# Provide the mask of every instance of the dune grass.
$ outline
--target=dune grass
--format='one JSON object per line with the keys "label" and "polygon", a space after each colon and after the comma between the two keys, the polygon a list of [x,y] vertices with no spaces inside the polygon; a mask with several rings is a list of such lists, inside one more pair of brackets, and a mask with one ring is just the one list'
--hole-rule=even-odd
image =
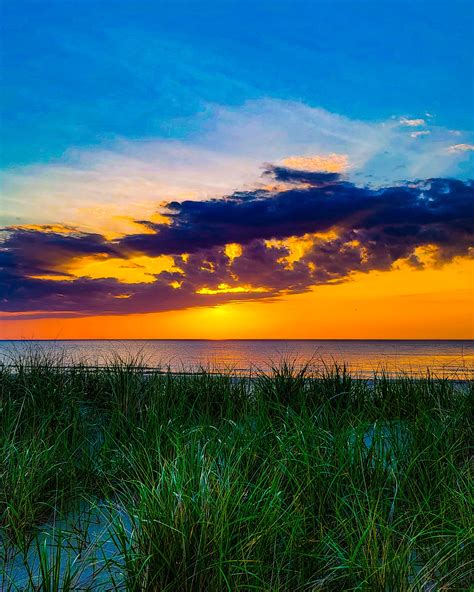
{"label": "dune grass", "polygon": [[429,377],[388,379],[382,373],[369,380],[356,379],[336,365],[318,370],[285,361],[266,372],[247,377],[200,372],[192,375],[146,374],[140,360],[118,360],[98,370],[79,365],[65,370],[63,360],[37,355],[0,369],[0,534],[1,538],[0,585],[1,590],[58,590],[197,591],[254,590],[277,591],[357,590],[390,591],[467,590],[474,584],[472,558],[472,464],[471,449],[472,385],[468,382]]}

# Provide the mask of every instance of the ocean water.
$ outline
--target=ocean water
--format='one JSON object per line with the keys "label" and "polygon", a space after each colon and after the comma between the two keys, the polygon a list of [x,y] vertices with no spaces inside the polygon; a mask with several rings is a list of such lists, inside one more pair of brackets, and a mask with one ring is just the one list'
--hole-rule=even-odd
{"label": "ocean water", "polygon": [[93,340],[59,341],[0,341],[0,362],[10,363],[19,355],[39,349],[45,353],[64,356],[65,364],[77,361],[92,365],[103,365],[117,356],[126,359],[137,356],[145,366],[168,368],[174,371],[198,369],[204,367],[216,370],[232,370],[239,373],[245,373],[256,369],[268,371],[272,363],[277,363],[283,360],[292,360],[299,364],[309,362],[316,367],[334,363],[345,364],[355,373],[364,377],[370,376],[375,371],[384,371],[391,374],[417,374],[429,371],[439,376],[448,376],[464,378],[474,376],[474,340],[251,340]]}

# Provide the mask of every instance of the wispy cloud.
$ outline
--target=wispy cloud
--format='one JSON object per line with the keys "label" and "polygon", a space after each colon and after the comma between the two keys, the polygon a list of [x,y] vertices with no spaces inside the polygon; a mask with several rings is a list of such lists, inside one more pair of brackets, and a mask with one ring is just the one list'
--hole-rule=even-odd
{"label": "wispy cloud", "polygon": [[414,127],[418,127],[426,125],[426,123],[425,119],[421,118],[412,118],[414,119],[406,118],[400,118],[399,123],[403,126]]}
{"label": "wispy cloud", "polygon": [[421,130],[419,131],[418,131],[410,133],[410,137],[415,138],[416,138],[428,135],[431,133],[429,130]]}
{"label": "wispy cloud", "polygon": [[456,144],[448,147],[447,152],[452,154],[456,154],[466,152],[474,151],[474,144],[460,143],[461,144]]}

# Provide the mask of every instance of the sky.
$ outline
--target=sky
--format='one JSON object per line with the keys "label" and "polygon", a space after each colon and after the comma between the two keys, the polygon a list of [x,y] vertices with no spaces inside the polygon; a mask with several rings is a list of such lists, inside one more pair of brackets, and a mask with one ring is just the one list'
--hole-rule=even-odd
{"label": "sky", "polygon": [[339,0],[183,1],[7,0],[1,6],[1,68],[0,339],[147,338],[246,338],[453,339],[474,338],[473,187],[474,151],[474,9],[471,1]]}

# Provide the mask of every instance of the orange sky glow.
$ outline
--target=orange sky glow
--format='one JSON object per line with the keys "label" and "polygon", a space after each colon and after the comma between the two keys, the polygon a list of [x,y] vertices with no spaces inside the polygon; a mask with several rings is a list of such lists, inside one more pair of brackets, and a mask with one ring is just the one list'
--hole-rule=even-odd
{"label": "orange sky glow", "polygon": [[[94,187],[104,181],[99,175],[69,181],[72,195],[89,195],[76,206],[54,194],[55,187],[65,188],[64,172],[53,171],[48,180],[36,172],[40,190],[32,210],[24,209],[26,220],[7,229],[18,243],[11,250],[21,265],[31,260],[33,271],[24,271],[24,279],[39,289],[45,285],[61,299],[59,307],[38,307],[5,309],[0,322],[2,339],[430,339],[474,339],[473,297],[474,291],[474,262],[471,249],[464,250],[465,255],[443,254],[442,244],[413,243],[412,250],[399,251],[391,242],[405,233],[405,220],[395,222],[401,234],[373,235],[372,240],[364,236],[364,216],[369,215],[367,206],[346,215],[350,202],[341,202],[338,222],[296,234],[286,233],[276,224],[275,233],[240,243],[217,239],[211,250],[192,243],[175,244],[171,253],[146,245],[175,230],[179,233],[181,205],[176,207],[151,196],[162,189],[155,179],[137,184],[133,200],[128,199],[122,178],[108,184],[116,199],[98,200]],[[273,208],[289,194],[296,205],[304,195],[336,195],[358,163],[342,152],[283,157],[276,166],[267,165],[263,176],[244,186],[258,207],[261,191]],[[71,299],[69,287],[80,285],[83,280],[94,290],[96,285],[104,285],[103,300],[96,300],[91,308],[81,308],[81,295]],[[171,197],[204,208],[213,194],[193,192],[170,186]],[[130,313],[139,294],[151,294],[141,309],[154,312]],[[227,205],[226,190],[219,177],[210,176],[220,186],[216,199]],[[220,227],[212,218],[202,227],[211,237]],[[275,212],[269,208],[264,222],[270,224]],[[348,188],[357,199],[359,189],[349,183]],[[315,203],[308,215],[318,210],[326,202]],[[121,243],[131,236],[138,237],[138,243]],[[82,240],[99,247],[81,249]],[[198,221],[192,240],[200,240]],[[38,214],[49,211],[47,222]],[[98,314],[108,308],[117,314]],[[233,218],[225,222],[232,232]],[[161,292],[146,291],[159,285]],[[246,219],[238,231],[245,233]],[[403,252],[405,259],[391,253]],[[390,207],[390,193],[384,202]],[[377,260],[379,245],[383,256]],[[242,209],[246,202],[236,202]]]}
{"label": "orange sky glow", "polygon": [[67,318],[25,319],[18,315],[15,320],[0,321],[2,339],[228,339],[276,338],[297,339],[314,338],[341,339],[345,338],[400,339],[474,339],[474,318],[472,304],[474,284],[474,261],[463,258],[459,258],[441,267],[418,270],[401,263],[386,272],[357,273],[349,280],[341,284],[319,286],[306,293],[283,296],[271,301],[232,302],[212,307],[205,306],[158,313]]}

